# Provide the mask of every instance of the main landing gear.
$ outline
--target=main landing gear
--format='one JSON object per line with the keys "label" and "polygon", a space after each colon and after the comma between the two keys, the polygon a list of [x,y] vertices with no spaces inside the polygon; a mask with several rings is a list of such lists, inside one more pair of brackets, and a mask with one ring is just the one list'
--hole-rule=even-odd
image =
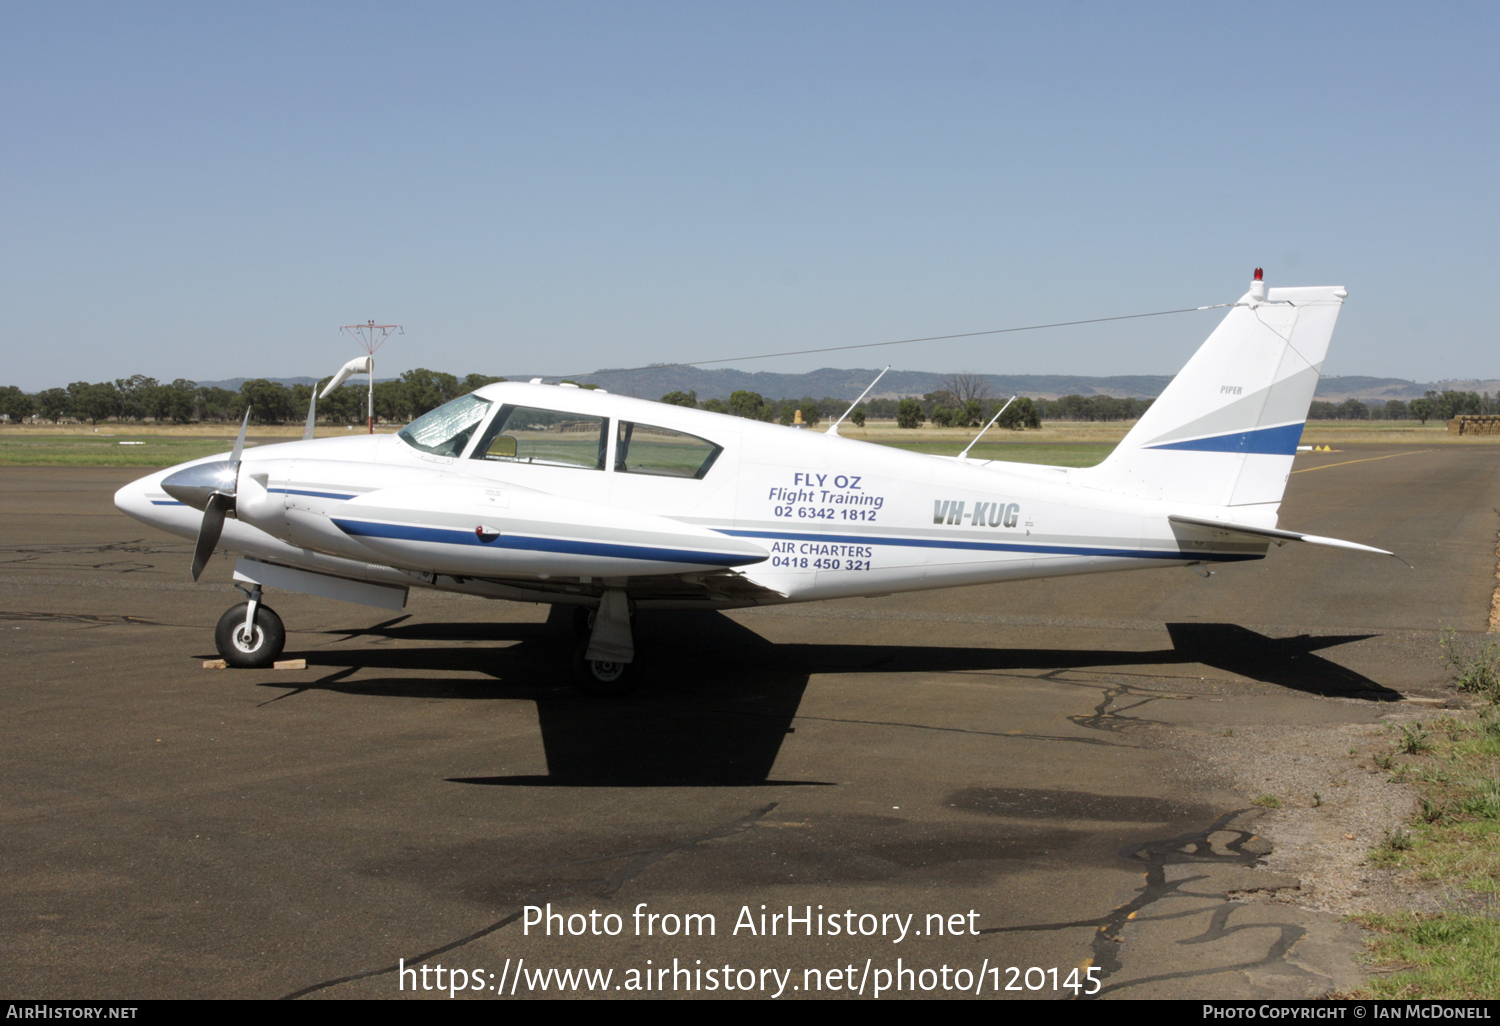
{"label": "main landing gear", "polygon": [[586,694],[596,697],[619,697],[632,692],[640,683],[641,668],[634,649],[631,627],[629,602],[624,590],[609,590],[604,593],[597,610],[579,606],[574,613],[574,630],[583,637],[575,648],[572,659],[572,675],[576,686]]}
{"label": "main landing gear", "polygon": [[220,619],[215,632],[216,647],[222,658],[231,666],[239,668],[265,668],[270,666],[281,652],[285,641],[285,629],[280,617],[270,608],[261,604],[261,586],[256,583],[248,593],[250,599],[227,610]]}
{"label": "main landing gear", "polygon": [[[641,682],[641,667],[633,642],[629,601],[623,590],[609,590],[603,594],[598,609],[576,607],[573,622],[580,639],[571,654],[572,679],[581,692],[594,697],[621,697],[634,691]],[[254,584],[247,593],[249,599],[228,609],[219,620],[215,633],[216,649],[228,665],[238,668],[259,669],[270,667],[283,650],[286,632],[281,618],[262,602],[262,586]]]}

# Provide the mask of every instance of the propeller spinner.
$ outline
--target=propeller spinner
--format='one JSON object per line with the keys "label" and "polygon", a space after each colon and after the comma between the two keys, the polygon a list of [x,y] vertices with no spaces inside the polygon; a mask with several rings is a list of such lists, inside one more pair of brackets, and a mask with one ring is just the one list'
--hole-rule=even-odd
{"label": "propeller spinner", "polygon": [[194,552],[192,566],[193,580],[198,580],[221,535],[226,514],[235,509],[238,474],[250,411],[248,407],[229,460],[192,465],[171,475],[162,481],[162,490],[185,505],[202,510],[204,514]]}

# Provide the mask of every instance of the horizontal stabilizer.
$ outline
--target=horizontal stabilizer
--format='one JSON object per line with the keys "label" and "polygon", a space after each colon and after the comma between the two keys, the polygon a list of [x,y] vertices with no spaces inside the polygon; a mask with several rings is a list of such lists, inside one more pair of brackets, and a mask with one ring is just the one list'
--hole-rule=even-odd
{"label": "horizontal stabilizer", "polygon": [[1169,522],[1248,536],[1266,538],[1282,543],[1286,541],[1298,541],[1312,544],[1397,557],[1392,552],[1353,542],[1291,531],[1238,524],[1230,522],[1172,514],[1167,517]]}

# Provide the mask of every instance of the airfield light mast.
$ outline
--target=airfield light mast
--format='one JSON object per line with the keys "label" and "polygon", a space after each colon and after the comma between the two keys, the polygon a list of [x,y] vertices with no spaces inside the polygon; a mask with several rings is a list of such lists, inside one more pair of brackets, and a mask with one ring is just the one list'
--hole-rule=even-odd
{"label": "airfield light mast", "polygon": [[392,333],[404,334],[403,326],[394,324],[377,325],[372,319],[363,324],[341,326],[340,333],[352,336],[368,354],[368,371],[369,377],[367,415],[368,432],[373,435],[373,420],[374,353]]}

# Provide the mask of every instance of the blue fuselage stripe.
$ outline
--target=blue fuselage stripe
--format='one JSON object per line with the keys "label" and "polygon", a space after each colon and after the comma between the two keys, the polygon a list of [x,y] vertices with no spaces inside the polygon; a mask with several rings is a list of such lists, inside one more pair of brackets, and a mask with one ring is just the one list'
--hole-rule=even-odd
{"label": "blue fuselage stripe", "polygon": [[1028,553],[1050,555],[1095,556],[1119,558],[1220,561],[1224,562],[1260,559],[1260,555],[1236,553],[1213,553],[1082,546],[1050,545],[1029,543],[991,542],[956,539],[896,537],[718,529],[724,535],[773,540],[788,540],[863,545],[886,545],[906,547]]}
{"label": "blue fuselage stripe", "polygon": [[270,493],[275,493],[345,500],[356,498],[355,494],[346,494],[300,489],[279,487],[266,489]]}
{"label": "blue fuselage stripe", "polygon": [[1152,449],[1279,455],[1294,455],[1304,427],[1302,423],[1262,428],[1170,443],[1148,446]]}
{"label": "blue fuselage stripe", "polygon": [[509,534],[492,536],[487,542],[471,531],[412,525],[377,523],[333,518],[333,523],[349,535],[444,544],[551,552],[579,555],[633,559],[645,561],[720,566],[740,566],[764,561],[765,556],[673,548],[666,548]]}

